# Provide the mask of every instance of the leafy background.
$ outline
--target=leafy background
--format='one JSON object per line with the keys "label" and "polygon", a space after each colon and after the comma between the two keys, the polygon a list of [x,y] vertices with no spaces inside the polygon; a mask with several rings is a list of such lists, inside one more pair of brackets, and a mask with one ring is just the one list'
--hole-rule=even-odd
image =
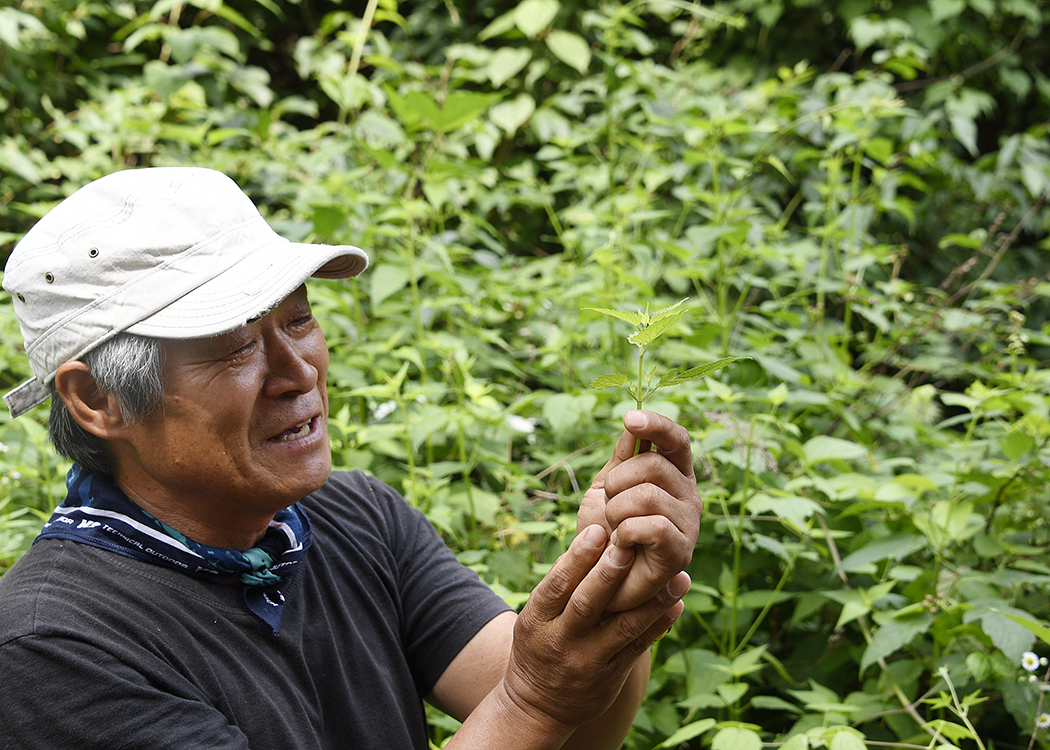
{"label": "leafy background", "polygon": [[[689,427],[706,507],[684,617],[656,647],[650,692],[627,741],[627,748],[688,748],[1047,747],[1043,666],[1022,670],[1022,653],[1050,654],[1037,625],[1050,617],[1048,414],[1050,117],[1050,11],[1045,0],[590,0],[322,2],[318,0],[7,0],[0,9],[0,250],[4,257],[36,218],[83,183],[121,167],[192,164],[225,170],[247,190],[276,229],[292,239],[356,244],[369,250],[374,266],[350,285],[317,283],[311,291],[331,344],[331,438],[337,466],[367,468],[425,511],[459,556],[509,601],[519,605],[573,533],[577,496],[603,461],[630,400],[620,389],[590,390],[595,377],[637,367],[629,326],[585,307],[654,312],[687,297],[689,312],[646,355],[658,374],[726,357],[749,357],[705,378],[663,390],[648,404]],[[15,562],[63,491],[64,464],[49,451],[42,413],[15,421],[0,415],[0,570]],[[11,305],[0,299],[0,379],[5,389],[29,375]],[[439,747],[456,725],[433,711],[432,742]]]}

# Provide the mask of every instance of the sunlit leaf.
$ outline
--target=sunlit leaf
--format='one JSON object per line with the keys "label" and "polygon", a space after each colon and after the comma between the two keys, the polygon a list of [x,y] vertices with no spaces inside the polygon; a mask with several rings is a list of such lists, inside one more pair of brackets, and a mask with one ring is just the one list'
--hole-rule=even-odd
{"label": "sunlit leaf", "polygon": [[642,346],[649,345],[675,325],[688,312],[683,310],[661,318],[660,320],[651,319],[649,325],[628,337],[629,342],[637,346]]}
{"label": "sunlit leaf", "polygon": [[698,366],[681,373],[674,371],[665,374],[658,383],[657,387],[672,386],[698,379],[705,377],[723,368],[727,365],[739,360],[750,359],[747,357],[727,357]]}
{"label": "sunlit leaf", "polygon": [[599,390],[614,386],[619,386],[623,385],[629,381],[629,376],[621,373],[607,374],[593,380],[590,384],[591,389]]}
{"label": "sunlit leaf", "polygon": [[643,314],[609,309],[588,307],[583,309],[598,312],[604,315],[619,319],[637,327],[641,325],[643,318]]}
{"label": "sunlit leaf", "polygon": [[556,29],[550,32],[545,39],[547,46],[556,57],[582,74],[587,72],[591,61],[591,49],[586,40],[576,34]]}

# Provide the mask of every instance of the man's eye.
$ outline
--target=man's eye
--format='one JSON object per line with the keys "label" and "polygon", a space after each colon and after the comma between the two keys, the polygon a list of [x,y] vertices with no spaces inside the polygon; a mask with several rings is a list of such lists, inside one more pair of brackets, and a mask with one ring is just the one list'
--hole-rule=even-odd
{"label": "man's eye", "polygon": [[234,359],[247,354],[251,351],[254,346],[254,342],[250,342],[229,353],[226,358],[229,359]]}

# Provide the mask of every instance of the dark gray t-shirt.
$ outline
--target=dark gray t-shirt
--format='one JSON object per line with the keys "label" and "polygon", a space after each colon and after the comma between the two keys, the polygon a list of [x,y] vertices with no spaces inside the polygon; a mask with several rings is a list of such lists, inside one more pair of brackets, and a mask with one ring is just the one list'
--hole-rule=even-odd
{"label": "dark gray t-shirt", "polygon": [[391,488],[359,472],[336,473],[322,489],[302,500],[313,526],[313,545],[285,593],[287,600],[279,637],[246,608],[239,588],[196,580],[178,572],[75,542],[42,539],[0,581],[0,748],[157,749],[320,750],[338,748],[389,750],[428,747],[422,700],[457,653],[495,615],[509,608],[470,571],[459,564],[427,521]]}

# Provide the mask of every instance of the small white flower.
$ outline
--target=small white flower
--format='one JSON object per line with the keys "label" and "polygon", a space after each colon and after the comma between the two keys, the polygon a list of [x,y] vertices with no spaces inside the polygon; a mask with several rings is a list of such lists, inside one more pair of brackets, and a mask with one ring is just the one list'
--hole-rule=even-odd
{"label": "small white flower", "polygon": [[8,446],[2,442],[0,442],[0,453],[6,453],[8,450]]}
{"label": "small white flower", "polygon": [[1033,672],[1040,667],[1040,659],[1035,653],[1028,651],[1023,653],[1021,661],[1021,665],[1026,671]]}
{"label": "small white flower", "polygon": [[1045,682],[1040,684],[1040,690],[1045,693],[1050,691],[1050,683]]}
{"label": "small white flower", "polygon": [[373,417],[377,420],[381,420],[396,410],[397,406],[396,402],[391,400],[377,406],[373,410]]}
{"label": "small white flower", "polygon": [[1049,665],[1050,663],[1050,659],[1049,661],[1047,657],[1041,657],[1040,660],[1040,665],[1045,667]]}
{"label": "small white flower", "polygon": [[17,480],[21,479],[22,476],[20,472],[16,470],[14,470],[10,472],[10,476],[13,480]]}
{"label": "small white flower", "polygon": [[1038,677],[1036,675],[1032,674],[1028,676],[1028,680],[1030,683],[1034,683],[1038,681]]}
{"label": "small white flower", "polygon": [[536,420],[511,414],[507,418],[507,424],[513,431],[528,434],[535,432],[536,426]]}
{"label": "small white flower", "polygon": [[1036,720],[1036,726],[1039,728],[1045,728],[1050,727],[1050,713],[1043,712],[1039,714]]}

